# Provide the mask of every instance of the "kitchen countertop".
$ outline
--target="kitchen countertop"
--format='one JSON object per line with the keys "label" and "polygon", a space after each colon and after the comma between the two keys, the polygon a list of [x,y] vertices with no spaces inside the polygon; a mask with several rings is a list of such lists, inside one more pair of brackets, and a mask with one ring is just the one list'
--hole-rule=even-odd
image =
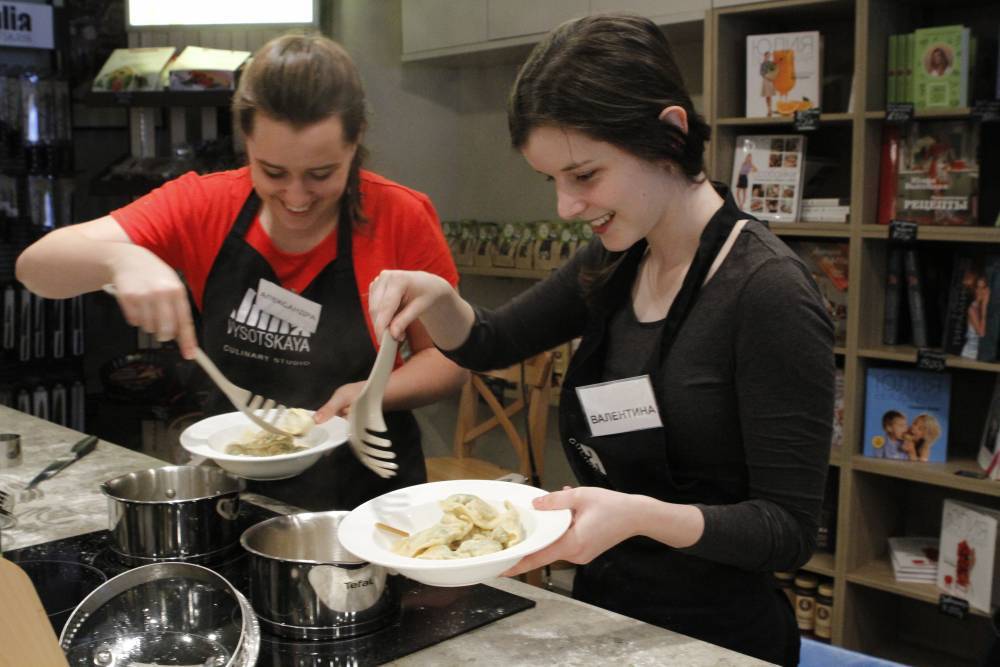
{"label": "kitchen countertop", "polygon": [[[499,589],[534,600],[537,606],[390,663],[400,667],[447,664],[494,665],[500,656],[507,667],[538,665],[601,665],[610,664],[647,665],[680,664],[688,666],[750,667],[767,663],[508,578],[499,578],[486,583]],[[107,528],[107,505],[97,485],[102,481],[136,470],[169,465],[162,461],[102,440],[95,451],[26,494],[22,491],[27,482],[52,460],[67,455],[72,444],[84,436],[78,432],[0,405],[0,432],[17,433],[21,436],[22,464],[14,469],[0,469],[0,489],[20,493],[13,511],[19,523],[2,534],[4,551]],[[254,494],[244,494],[244,499],[277,511],[295,511]]]}

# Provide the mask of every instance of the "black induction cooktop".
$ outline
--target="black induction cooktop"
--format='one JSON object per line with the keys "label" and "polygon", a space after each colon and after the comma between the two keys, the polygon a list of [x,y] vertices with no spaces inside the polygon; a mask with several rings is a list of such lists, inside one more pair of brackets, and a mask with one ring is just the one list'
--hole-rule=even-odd
{"label": "black induction cooktop", "polygon": [[[287,639],[270,634],[262,628],[258,667],[328,667],[376,665],[391,661],[534,606],[534,601],[483,585],[452,588],[431,587],[398,576],[397,586],[401,599],[401,608],[393,622],[377,631],[352,638],[320,641]],[[4,556],[22,565],[34,582],[58,635],[75,605],[102,582],[102,576],[108,578],[129,570],[131,566],[119,562],[109,548],[111,535],[106,531],[99,531],[5,552]],[[248,591],[248,559],[238,544],[215,563],[201,563],[222,575],[246,595]],[[244,501],[241,505],[240,519],[245,528],[276,515],[268,510]]]}

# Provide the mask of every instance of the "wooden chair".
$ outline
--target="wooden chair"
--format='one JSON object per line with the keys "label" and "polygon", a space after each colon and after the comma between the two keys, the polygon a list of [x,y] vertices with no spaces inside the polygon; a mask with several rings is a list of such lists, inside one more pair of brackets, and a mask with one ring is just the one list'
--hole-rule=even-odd
{"label": "wooden chair", "polygon": [[[476,439],[497,427],[502,428],[519,461],[517,472],[532,480],[532,464],[527,443],[531,442],[535,468],[540,479],[543,473],[545,444],[550,401],[553,360],[551,352],[543,352],[525,361],[523,375],[525,387],[521,392],[522,373],[520,363],[505,369],[481,373],[473,372],[462,390],[454,440],[454,457],[431,457],[426,460],[429,482],[456,479],[495,479],[513,472],[493,463],[471,455]],[[487,378],[497,378],[517,385],[517,398],[509,405],[503,406],[486,383]],[[529,437],[524,439],[512,419],[527,408]],[[492,415],[482,421],[478,421],[478,405],[480,397],[485,401]],[[527,407],[523,396],[527,393]]]}

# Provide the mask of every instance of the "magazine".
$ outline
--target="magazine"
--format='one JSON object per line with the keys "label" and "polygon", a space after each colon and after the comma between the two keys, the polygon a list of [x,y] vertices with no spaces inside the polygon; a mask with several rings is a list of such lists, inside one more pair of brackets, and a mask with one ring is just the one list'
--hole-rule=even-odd
{"label": "magazine", "polygon": [[[979,178],[980,174],[977,152],[979,141],[979,124],[969,120],[947,121],[912,121],[898,136],[898,153],[893,157],[892,148],[897,130],[887,127],[884,141],[889,143],[889,151],[883,150],[883,159],[889,157],[889,162],[882,165],[892,174],[880,179],[883,186],[880,193],[879,222],[884,224],[893,219],[931,225],[974,225],[978,223]],[[892,206],[884,197],[892,197]],[[893,176],[893,184],[886,183]]]}
{"label": "magazine", "polygon": [[747,35],[746,78],[746,117],[776,116],[792,116],[796,111],[821,107],[820,98],[822,70],[821,63],[821,37],[818,31]]}
{"label": "magazine", "polygon": [[741,135],[736,138],[732,180],[732,192],[738,206],[757,218],[779,222],[792,222],[798,220],[803,174],[803,161],[805,154],[805,136],[794,135]]}
{"label": "magazine", "polygon": [[946,593],[966,600],[972,608],[988,613],[998,596],[995,590],[1000,584],[1000,578],[995,578],[999,512],[993,509],[946,498],[943,508],[937,587]]}
{"label": "magazine", "polygon": [[895,368],[868,368],[866,376],[865,411],[864,420],[864,454],[870,457],[911,461],[945,462],[947,453],[951,382],[951,376],[947,373]]}
{"label": "magazine", "polygon": [[925,582],[932,583],[936,581],[939,556],[939,539],[935,537],[888,537],[891,559],[896,581]]}

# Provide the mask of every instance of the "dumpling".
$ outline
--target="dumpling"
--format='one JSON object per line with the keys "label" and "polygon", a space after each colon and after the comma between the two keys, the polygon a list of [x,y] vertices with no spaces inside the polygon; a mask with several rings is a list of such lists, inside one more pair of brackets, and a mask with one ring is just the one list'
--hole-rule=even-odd
{"label": "dumpling", "polygon": [[479,528],[492,529],[499,518],[496,510],[486,502],[476,496],[469,494],[453,494],[440,503],[443,510],[446,514],[451,513],[467,519]]}
{"label": "dumpling", "polygon": [[306,436],[316,424],[312,416],[306,410],[299,408],[290,408],[281,417],[278,424],[279,428],[287,432],[300,437]]}
{"label": "dumpling", "polygon": [[472,529],[472,523],[453,515],[445,514],[440,522],[428,528],[400,541],[393,546],[393,551],[398,554],[411,557],[417,557],[426,550],[437,545],[448,545],[454,542],[462,540]]}
{"label": "dumpling", "polygon": [[490,534],[491,539],[501,543],[506,549],[520,542],[524,539],[524,532],[517,510],[509,501],[505,501],[506,512],[500,515],[495,526]]}
{"label": "dumpling", "polygon": [[472,557],[490,554],[500,551],[505,547],[502,544],[487,536],[477,535],[463,541],[456,551],[457,557]]}

